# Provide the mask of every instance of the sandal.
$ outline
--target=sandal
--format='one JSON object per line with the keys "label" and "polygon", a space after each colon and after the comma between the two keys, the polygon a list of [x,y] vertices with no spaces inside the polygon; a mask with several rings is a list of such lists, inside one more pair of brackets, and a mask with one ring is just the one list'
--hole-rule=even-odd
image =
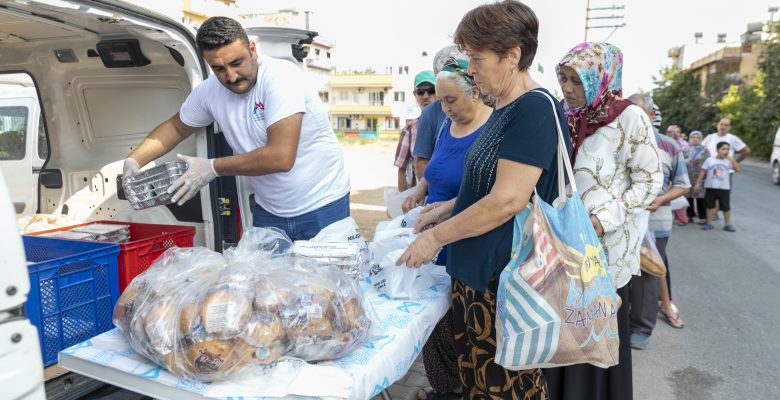
{"label": "sandal", "polygon": [[438,393],[434,391],[431,387],[420,389],[420,393],[418,393],[417,400],[453,400],[462,399],[462,393],[453,392],[445,393]]}
{"label": "sandal", "polygon": [[660,310],[661,314],[666,322],[671,326],[676,329],[680,329],[684,327],[684,323],[679,315],[679,311],[673,308],[671,315],[666,313],[663,309]]}

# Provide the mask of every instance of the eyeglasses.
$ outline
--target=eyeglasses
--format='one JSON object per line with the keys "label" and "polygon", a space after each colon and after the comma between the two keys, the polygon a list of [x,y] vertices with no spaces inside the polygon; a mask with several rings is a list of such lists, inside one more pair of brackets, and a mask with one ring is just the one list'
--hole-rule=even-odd
{"label": "eyeglasses", "polygon": [[413,92],[418,96],[422,96],[426,93],[427,93],[432,96],[436,94],[435,87],[432,87],[428,88],[418,88]]}

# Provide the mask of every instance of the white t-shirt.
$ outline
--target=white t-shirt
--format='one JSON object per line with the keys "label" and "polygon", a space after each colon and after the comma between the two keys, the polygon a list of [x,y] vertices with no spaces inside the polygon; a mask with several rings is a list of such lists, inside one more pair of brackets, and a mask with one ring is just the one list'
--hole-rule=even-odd
{"label": "white t-shirt", "polygon": [[702,165],[702,169],[707,171],[705,178],[704,185],[705,188],[716,189],[721,189],[730,190],[730,179],[729,172],[732,167],[732,162],[728,159],[720,159],[716,157],[709,157]]}
{"label": "white t-shirt", "polygon": [[724,136],[720,136],[716,133],[711,133],[705,137],[702,143],[707,149],[711,155],[717,154],[717,144],[721,142],[725,142],[729,143],[730,148],[729,155],[733,156],[735,152],[741,151],[746,145],[738,136],[728,133]]}
{"label": "white t-shirt", "polygon": [[267,145],[267,128],[282,119],[298,113],[304,113],[295,164],[289,172],[249,177],[258,204],[274,215],[286,218],[298,216],[310,212],[335,201],[348,194],[350,189],[349,179],[344,166],[342,150],[330,126],[328,116],[318,96],[305,88],[306,79],[303,72],[291,62],[260,55],[256,85],[246,93],[239,95],[227,89],[213,75],[193,90],[180,108],[180,118],[187,126],[202,127],[217,121],[235,154],[243,154]]}

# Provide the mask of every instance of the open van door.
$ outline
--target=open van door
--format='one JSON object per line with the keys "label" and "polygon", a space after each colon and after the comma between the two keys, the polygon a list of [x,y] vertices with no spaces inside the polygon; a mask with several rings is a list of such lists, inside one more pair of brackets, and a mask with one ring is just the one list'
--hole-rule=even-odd
{"label": "open van door", "polygon": [[45,133],[42,152],[39,148],[39,125],[41,118],[39,102],[35,87],[30,76],[21,72],[11,74],[0,74],[0,168],[7,183],[17,217],[35,213],[38,206],[37,197],[38,173],[46,158]]}

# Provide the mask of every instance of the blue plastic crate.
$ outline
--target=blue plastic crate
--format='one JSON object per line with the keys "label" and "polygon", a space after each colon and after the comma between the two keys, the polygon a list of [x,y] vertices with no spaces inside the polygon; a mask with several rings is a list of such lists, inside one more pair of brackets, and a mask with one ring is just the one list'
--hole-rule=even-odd
{"label": "blue plastic crate", "polygon": [[27,259],[30,279],[30,292],[25,308],[29,320],[38,328],[39,338],[44,365],[48,366],[57,362],[57,353],[62,350],[113,328],[112,319],[112,312],[119,295],[118,282],[118,256],[120,245],[97,242],[75,241],[41,237],[23,236],[23,240]]}

